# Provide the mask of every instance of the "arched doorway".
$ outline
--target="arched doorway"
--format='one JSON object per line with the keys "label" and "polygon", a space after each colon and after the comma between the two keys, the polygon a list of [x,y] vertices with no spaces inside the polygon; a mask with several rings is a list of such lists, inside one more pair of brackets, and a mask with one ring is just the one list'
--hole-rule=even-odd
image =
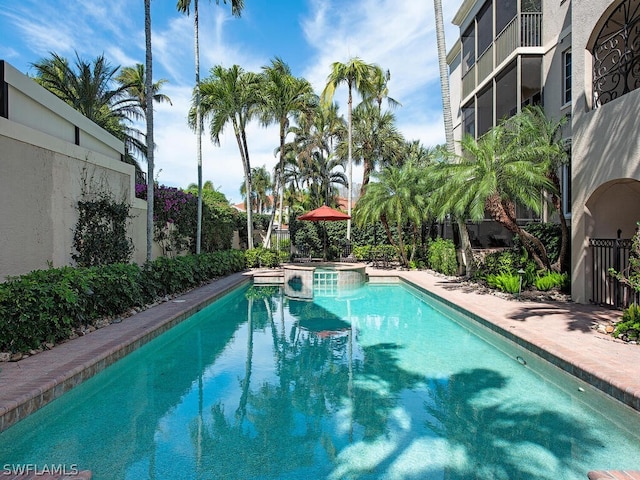
{"label": "arched doorway", "polygon": [[633,179],[616,179],[603,184],[592,193],[585,205],[588,220],[585,226],[588,241],[587,268],[587,276],[585,280],[591,293],[589,298],[591,302],[618,308],[627,306],[633,299],[634,293],[622,285],[609,275],[609,269],[624,271],[628,266],[631,239],[640,220],[640,181]]}

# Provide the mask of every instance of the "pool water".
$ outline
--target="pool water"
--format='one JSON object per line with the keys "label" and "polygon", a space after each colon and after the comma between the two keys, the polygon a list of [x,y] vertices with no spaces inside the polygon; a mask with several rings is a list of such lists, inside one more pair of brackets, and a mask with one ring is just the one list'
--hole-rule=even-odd
{"label": "pool water", "polygon": [[423,294],[404,285],[367,285],[335,295],[316,296],[313,302],[286,298],[279,287],[243,287],[234,291],[6,431],[0,434],[0,469],[19,464],[64,465],[93,470],[94,480],[119,479],[585,479],[589,469],[640,469],[640,416],[481,328]]}

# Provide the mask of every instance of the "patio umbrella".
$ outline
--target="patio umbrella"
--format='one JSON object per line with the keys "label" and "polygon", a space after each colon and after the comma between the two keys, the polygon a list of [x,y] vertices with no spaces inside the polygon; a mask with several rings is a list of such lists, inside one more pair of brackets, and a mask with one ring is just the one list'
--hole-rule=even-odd
{"label": "patio umbrella", "polygon": [[[347,220],[351,218],[350,216],[342,212],[329,207],[326,204],[316,209],[308,212],[298,217],[299,220],[312,221],[338,221]],[[326,260],[327,253],[327,249],[326,226],[323,225],[324,235],[324,260]]]}

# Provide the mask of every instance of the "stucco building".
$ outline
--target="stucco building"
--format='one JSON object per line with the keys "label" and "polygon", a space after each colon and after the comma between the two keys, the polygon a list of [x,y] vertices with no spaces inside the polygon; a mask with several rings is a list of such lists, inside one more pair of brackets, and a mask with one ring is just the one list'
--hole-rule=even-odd
{"label": "stucco building", "polygon": [[622,268],[628,260],[629,242],[640,216],[640,0],[464,0],[452,21],[460,28],[460,35],[448,52],[448,57],[455,138],[459,141],[465,133],[479,137],[503,119],[517,113],[528,104],[541,104],[551,119],[568,118],[562,135],[571,161],[561,171],[565,215],[571,222],[571,250],[572,300],[582,303],[593,302],[616,305],[627,300],[607,274],[608,266]]}

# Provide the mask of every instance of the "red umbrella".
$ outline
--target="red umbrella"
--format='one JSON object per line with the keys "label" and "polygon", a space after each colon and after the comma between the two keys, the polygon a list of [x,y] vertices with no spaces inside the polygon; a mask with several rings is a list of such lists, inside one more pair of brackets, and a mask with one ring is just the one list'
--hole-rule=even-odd
{"label": "red umbrella", "polygon": [[[319,208],[308,212],[298,217],[299,220],[314,221],[336,221],[347,220],[351,218],[349,215],[324,205]],[[326,252],[327,248],[326,241],[326,227],[324,230],[324,258],[326,261]]]}
{"label": "red umbrella", "polygon": [[329,207],[326,205],[321,206],[321,207],[306,213],[297,218],[300,220],[315,221],[334,221],[347,220],[351,218],[350,216],[342,212]]}

